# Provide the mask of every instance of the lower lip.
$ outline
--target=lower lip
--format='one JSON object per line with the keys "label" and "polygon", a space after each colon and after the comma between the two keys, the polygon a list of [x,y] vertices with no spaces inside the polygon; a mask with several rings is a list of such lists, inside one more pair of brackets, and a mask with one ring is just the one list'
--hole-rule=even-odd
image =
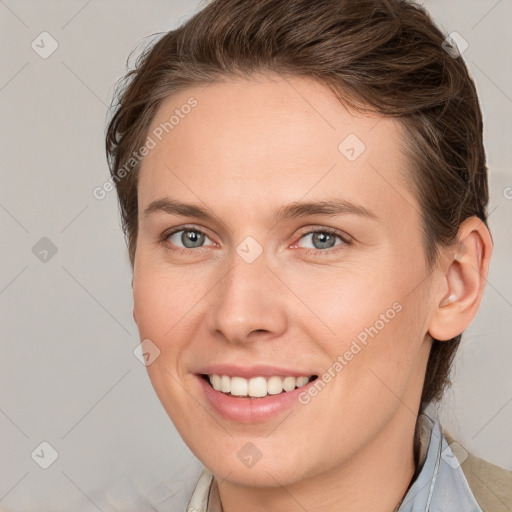
{"label": "lower lip", "polygon": [[277,416],[295,405],[299,405],[298,400],[298,395],[307,389],[314,381],[294,390],[276,395],[267,395],[261,398],[235,397],[228,395],[216,390],[200,376],[196,376],[199,380],[200,385],[209,404],[216,412],[226,419],[243,423],[256,423],[263,422]]}

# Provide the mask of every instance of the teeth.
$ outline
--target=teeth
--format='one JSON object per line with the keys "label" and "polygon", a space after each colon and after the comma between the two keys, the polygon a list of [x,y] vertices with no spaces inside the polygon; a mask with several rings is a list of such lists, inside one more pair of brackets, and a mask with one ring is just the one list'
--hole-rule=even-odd
{"label": "teeth", "polygon": [[273,377],[270,377],[267,383],[267,393],[271,395],[280,394],[283,390],[282,384],[282,380],[280,377],[276,376],[271,376]]}
{"label": "teeth", "polygon": [[291,391],[294,389],[295,389],[296,382],[296,378],[291,376],[287,376],[283,381],[283,390],[286,391]]}
{"label": "teeth", "polygon": [[221,391],[224,393],[229,393],[231,390],[231,380],[229,376],[223,375],[221,378]]}
{"label": "teeth", "polygon": [[208,377],[213,388],[218,391],[235,396],[260,398],[269,395],[274,395],[290,391],[303,386],[310,381],[310,377],[304,376],[297,377],[289,376],[284,377],[276,376],[272,376],[268,378],[262,377],[254,377],[250,379],[246,379],[241,377],[232,377],[225,375],[209,375]]}
{"label": "teeth", "polygon": [[237,396],[248,396],[248,382],[246,379],[239,377],[231,377],[231,394]]}
{"label": "teeth", "polygon": [[219,375],[212,375],[210,379],[210,381],[214,389],[218,391],[221,390],[221,379]]}
{"label": "teeth", "polygon": [[252,397],[263,397],[267,395],[267,380],[263,377],[257,377],[249,379],[248,390],[248,395]]}
{"label": "teeth", "polygon": [[296,385],[297,387],[301,387],[309,382],[309,378],[304,376],[300,377],[299,376],[296,380]]}

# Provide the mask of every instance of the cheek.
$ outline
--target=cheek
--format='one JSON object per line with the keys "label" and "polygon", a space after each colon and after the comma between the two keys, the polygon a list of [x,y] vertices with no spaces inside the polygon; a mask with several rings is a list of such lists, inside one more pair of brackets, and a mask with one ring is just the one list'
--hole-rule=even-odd
{"label": "cheek", "polygon": [[385,298],[380,298],[379,307],[371,309],[372,315],[361,314],[360,319],[365,318],[356,331],[352,330],[350,336],[342,341],[338,355],[342,356],[341,360],[343,367],[339,374],[338,384],[339,402],[345,400],[347,412],[359,416],[357,423],[364,424],[366,411],[370,409],[384,416],[390,413],[402,400],[408,404],[413,398],[412,390],[421,388],[421,370],[425,362],[422,349],[425,333],[420,293],[412,293],[393,302],[397,295],[391,293]]}
{"label": "cheek", "polygon": [[200,288],[194,284],[201,281],[194,279],[189,279],[179,270],[171,271],[168,268],[165,272],[158,269],[144,268],[142,262],[134,275],[133,289],[134,309],[140,334],[146,337],[160,340],[175,339],[175,333],[184,327],[181,321],[190,319],[194,314],[194,307],[200,301],[202,294]]}
{"label": "cheek", "polygon": [[313,273],[308,277],[300,276],[301,286],[301,298],[308,310],[304,310],[303,305],[299,305],[301,314],[297,318],[297,323],[310,334],[312,340],[323,340],[324,348],[334,357],[349,349],[352,340],[357,339],[363,344],[377,334],[390,333],[392,324],[396,325],[402,308],[399,300],[402,295],[398,290],[401,286],[399,278],[389,282],[382,276],[389,276],[390,272],[374,265],[369,265],[334,271],[330,270]]}
{"label": "cheek", "polygon": [[[374,402],[376,396],[390,393],[386,385],[400,394],[404,392],[406,384],[418,362],[418,356],[426,331],[425,325],[427,316],[424,292],[424,286],[420,285],[425,277],[420,267],[400,270],[399,265],[391,265],[385,269],[381,266],[368,267],[365,272],[346,274],[324,288],[324,295],[318,291],[318,283],[315,291],[309,296],[325,327],[325,335],[320,335],[320,331],[311,329],[307,321],[300,325],[309,332],[311,339],[320,340],[330,360],[331,373],[336,374],[341,393],[350,395],[363,401]],[[319,326],[317,319],[313,325]]]}
{"label": "cheek", "polygon": [[178,276],[168,271],[164,273],[150,266],[145,267],[140,263],[134,274],[133,291],[134,307],[140,339],[144,340],[149,339],[157,347],[158,355],[146,368],[152,385],[164,408],[174,423],[179,425],[187,407],[188,401],[183,389],[183,376],[180,371],[180,361],[190,339],[186,332],[187,324],[194,315],[193,303],[197,303],[193,286],[186,286]]}

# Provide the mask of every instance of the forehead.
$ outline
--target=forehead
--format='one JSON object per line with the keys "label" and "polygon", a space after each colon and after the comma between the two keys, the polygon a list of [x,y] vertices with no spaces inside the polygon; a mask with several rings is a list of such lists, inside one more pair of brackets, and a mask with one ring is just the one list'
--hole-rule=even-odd
{"label": "forehead", "polygon": [[183,90],[167,98],[160,106],[148,132],[155,145],[143,160],[139,182],[139,206],[144,205],[169,193],[182,199],[203,200],[210,206],[222,200],[252,206],[265,204],[277,208],[287,202],[295,201],[307,195],[309,199],[337,194],[348,200],[369,203],[373,210],[390,210],[399,216],[417,203],[404,178],[408,174],[407,161],[401,150],[404,141],[402,129],[397,121],[379,116],[349,112],[325,85],[307,78],[263,75],[253,79],[228,80]]}

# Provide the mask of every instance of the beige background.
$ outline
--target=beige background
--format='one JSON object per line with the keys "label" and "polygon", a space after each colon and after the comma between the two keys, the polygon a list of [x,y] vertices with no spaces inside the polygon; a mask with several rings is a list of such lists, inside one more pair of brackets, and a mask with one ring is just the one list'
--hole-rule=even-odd
{"label": "beige background", "polygon": [[[175,511],[183,507],[201,467],[182,442],[152,390],[144,367],[133,354],[139,338],[132,319],[131,274],[119,223],[114,191],[100,202],[91,193],[109,177],[104,155],[104,136],[107,110],[115,83],[125,71],[126,60],[132,49],[142,47],[146,36],[175,27],[203,5],[195,1],[175,0],[56,1],[0,0],[0,24],[2,63],[0,70],[1,148],[0,222],[2,233],[0,276],[1,337],[0,398],[1,465],[0,484],[0,511]],[[485,119],[485,140],[490,170],[490,224],[496,247],[481,312],[466,334],[456,361],[455,387],[447,394],[442,410],[443,425],[474,453],[512,470],[510,427],[512,423],[511,335],[512,279],[509,271],[512,254],[512,160],[510,120],[512,116],[511,32],[512,4],[511,0],[448,1],[430,0],[424,3],[447,33],[458,31],[470,45],[464,54],[479,92]],[[40,467],[53,454],[46,441],[59,455],[47,470]],[[39,56],[55,44],[59,46],[47,59]]]}

